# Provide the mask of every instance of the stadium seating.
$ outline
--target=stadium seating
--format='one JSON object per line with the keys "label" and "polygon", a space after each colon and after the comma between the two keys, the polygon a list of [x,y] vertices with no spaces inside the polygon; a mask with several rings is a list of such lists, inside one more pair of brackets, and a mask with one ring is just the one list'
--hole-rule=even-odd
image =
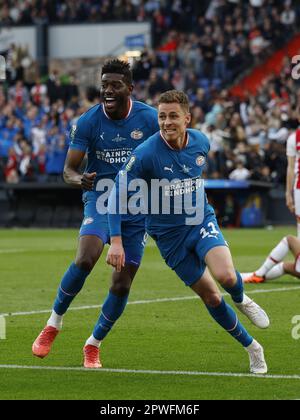
{"label": "stadium seating", "polygon": [[[134,98],[156,105],[159,94],[166,89],[183,89],[189,94],[191,105],[192,127],[202,130],[211,139],[211,150],[205,172],[207,178],[227,179],[242,162],[251,180],[273,183],[284,188],[286,167],[285,144],[288,134],[298,126],[295,109],[300,96],[299,82],[291,79],[290,56],[297,53],[300,38],[296,33],[299,27],[299,7],[295,2],[291,14],[294,20],[288,21],[283,13],[284,2],[275,1],[272,8],[267,2],[258,7],[248,7],[248,2],[240,2],[238,6],[231,2],[197,1],[191,0],[176,2],[176,9],[169,0],[162,3],[145,0],[142,14],[136,2],[130,2],[130,17],[141,21],[153,17],[156,10],[162,15],[159,20],[152,20],[155,42],[153,50],[144,49],[140,58],[133,63],[135,83]],[[11,185],[24,182],[29,184],[49,182],[59,185],[69,141],[67,133],[82,113],[99,100],[96,88],[82,92],[74,74],[64,74],[54,71],[33,83],[26,80],[25,73],[17,66],[9,76],[6,84],[0,85],[0,182],[5,181]],[[46,23],[61,22],[90,22],[91,7],[93,22],[109,20],[121,21],[125,19],[123,3],[114,8],[114,1],[109,2],[109,10],[99,9],[99,1],[75,2],[72,14],[58,1],[37,2],[35,11],[30,5],[27,10],[15,10],[19,3],[7,1],[2,11],[2,24],[12,24],[35,23],[36,17],[42,15]],[[5,224],[15,219],[25,226],[31,223],[43,225],[48,218],[63,226],[79,224],[81,219],[80,209],[76,208],[66,213],[61,206],[40,208],[34,214],[22,204],[24,215],[17,207],[13,215],[11,204],[3,206],[7,209],[0,216]],[[77,101],[70,101],[70,91],[77,96]],[[190,16],[190,25],[185,25],[186,16]],[[12,55],[17,51],[9,50],[3,54]],[[39,99],[36,94],[38,86],[38,92],[45,92]],[[250,72],[244,80],[243,76],[245,71]]]}

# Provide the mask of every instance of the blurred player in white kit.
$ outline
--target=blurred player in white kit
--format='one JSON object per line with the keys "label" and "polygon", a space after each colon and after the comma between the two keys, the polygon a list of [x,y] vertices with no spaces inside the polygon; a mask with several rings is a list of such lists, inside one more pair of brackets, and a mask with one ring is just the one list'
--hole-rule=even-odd
{"label": "blurred player in white kit", "polygon": [[[286,193],[286,202],[289,209],[296,216],[297,222],[297,235],[300,240],[300,126],[294,133],[289,136],[287,143],[287,150],[288,166],[287,170]],[[300,123],[300,105],[297,110],[297,114],[299,123]]]}

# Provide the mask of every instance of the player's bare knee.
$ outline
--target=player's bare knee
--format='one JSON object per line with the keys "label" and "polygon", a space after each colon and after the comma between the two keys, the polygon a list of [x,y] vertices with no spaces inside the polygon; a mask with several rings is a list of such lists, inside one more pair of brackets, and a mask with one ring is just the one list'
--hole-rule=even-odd
{"label": "player's bare knee", "polygon": [[84,255],[77,257],[77,258],[75,262],[76,266],[82,270],[89,272],[93,270],[94,267],[97,262],[99,257],[98,257],[95,255]]}
{"label": "player's bare knee", "polygon": [[203,295],[203,300],[206,305],[210,307],[215,308],[219,306],[220,306],[221,302],[222,302],[222,298],[220,294],[218,293],[211,293],[204,296]]}
{"label": "player's bare knee", "polygon": [[289,234],[286,238],[287,241],[290,249],[294,248],[292,247],[298,247],[299,249],[299,240],[294,236],[290,235]]}
{"label": "player's bare knee", "polygon": [[80,269],[84,270],[89,272],[93,270],[94,267],[99,259],[101,255],[101,249],[93,248],[90,246],[88,247],[81,247],[78,251],[75,263]]}
{"label": "player's bare knee", "polygon": [[129,274],[127,273],[122,272],[120,273],[114,272],[112,279],[112,283],[110,291],[117,296],[121,297],[125,296],[129,294],[132,282],[132,280]]}
{"label": "player's bare knee", "polygon": [[128,284],[126,281],[125,283],[119,282],[115,282],[117,283],[113,283],[110,290],[113,294],[119,297],[123,297],[128,295],[130,291],[131,284]]}
{"label": "player's bare knee", "polygon": [[217,276],[216,275],[216,280],[223,286],[221,287],[229,288],[234,287],[237,281],[236,273],[232,270],[231,269],[227,270],[225,269],[224,271]]}

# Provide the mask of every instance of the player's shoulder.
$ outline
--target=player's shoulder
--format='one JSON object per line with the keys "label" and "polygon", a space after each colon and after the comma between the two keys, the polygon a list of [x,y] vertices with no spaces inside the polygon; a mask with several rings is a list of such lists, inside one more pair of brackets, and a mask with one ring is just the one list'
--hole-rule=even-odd
{"label": "player's shoulder", "polygon": [[70,131],[71,146],[75,146],[75,140],[82,141],[83,139],[85,143],[92,136],[96,126],[97,126],[97,116],[99,119],[99,112],[100,104],[94,106],[80,116],[76,122],[72,127]]}
{"label": "player's shoulder", "polygon": [[160,145],[161,143],[160,133],[158,130],[158,132],[151,136],[144,142],[135,149],[134,154],[136,154],[142,157],[147,157],[155,155],[157,153],[155,153],[157,149]]}
{"label": "player's shoulder", "polygon": [[99,117],[99,113],[101,113],[102,108],[101,104],[96,104],[80,116],[79,120],[78,118],[78,123],[92,123],[98,119]]}
{"label": "player's shoulder", "polygon": [[138,101],[133,101],[133,111],[136,113],[142,113],[147,115],[152,116],[155,118],[157,118],[157,110],[153,107],[145,103]]}
{"label": "player's shoulder", "polygon": [[210,143],[208,137],[202,132],[196,129],[189,129],[187,130],[192,141],[196,143],[196,144],[200,142],[201,142],[201,145],[208,148],[210,147]]}

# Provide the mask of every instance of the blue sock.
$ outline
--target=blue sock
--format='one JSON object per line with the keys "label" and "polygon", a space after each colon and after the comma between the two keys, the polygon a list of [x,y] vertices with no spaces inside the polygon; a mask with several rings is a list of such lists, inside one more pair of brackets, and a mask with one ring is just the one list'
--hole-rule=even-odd
{"label": "blue sock", "polygon": [[237,270],[236,272],[237,278],[237,282],[235,286],[231,288],[224,288],[225,291],[230,294],[234,302],[238,303],[242,303],[244,294],[244,284],[241,276],[239,272]]}
{"label": "blue sock", "polygon": [[129,294],[123,297],[119,297],[109,292],[109,293],[103,305],[101,314],[99,319],[93,331],[93,335],[97,340],[102,341],[106,336],[109,332],[115,323],[122,314],[126,306],[128,299]]}
{"label": "blue sock", "polygon": [[245,347],[248,347],[253,341],[253,337],[251,337],[244,327],[240,322],[236,314],[232,308],[226,303],[223,298],[221,303],[218,307],[214,308],[207,306],[208,311],[218,324],[222,326],[230,335]]}
{"label": "blue sock", "polygon": [[53,308],[55,312],[59,315],[65,314],[71,303],[75,297],[81,290],[89,273],[89,272],[79,269],[73,262],[65,274],[59,287],[57,297],[54,304]]}

